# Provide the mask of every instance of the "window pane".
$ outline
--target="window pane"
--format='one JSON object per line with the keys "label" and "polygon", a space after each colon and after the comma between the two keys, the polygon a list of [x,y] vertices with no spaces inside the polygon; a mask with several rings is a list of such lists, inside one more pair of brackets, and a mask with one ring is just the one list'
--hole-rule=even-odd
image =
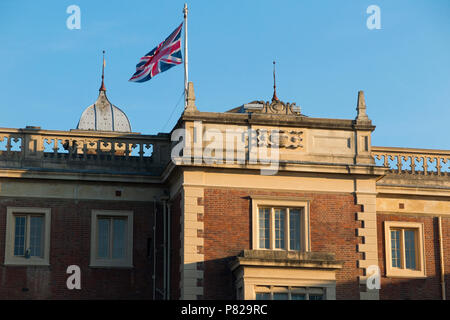
{"label": "window pane", "polygon": [[117,259],[124,258],[125,254],[125,235],[126,229],[125,231],[126,220],[124,219],[113,219],[113,246],[112,257],[113,259]]}
{"label": "window pane", "polygon": [[273,293],[273,300],[288,300],[288,293]]}
{"label": "window pane", "polygon": [[268,208],[260,208],[259,211],[259,247],[262,248],[269,249],[270,247],[270,209]]}
{"label": "window pane", "polygon": [[306,300],[306,295],[304,294],[291,294],[291,300]]}
{"label": "window pane", "polygon": [[256,300],[270,300],[270,293],[256,293]]}
{"label": "window pane", "polygon": [[415,247],[416,249],[415,242],[415,231],[411,230],[406,230],[404,231],[405,241],[405,258],[406,268],[415,270],[416,268],[416,258]]}
{"label": "window pane", "polygon": [[32,216],[30,218],[30,255],[33,256],[42,257],[43,250],[42,245],[43,245],[44,223],[44,217]]}
{"label": "window pane", "polygon": [[110,231],[110,219],[98,219],[98,239],[97,254],[99,258],[107,258],[109,257],[109,253]]}
{"label": "window pane", "polygon": [[285,224],[286,210],[284,209],[275,209],[275,218],[274,216],[275,222],[275,248],[282,249],[286,248],[285,247]]}
{"label": "window pane", "polygon": [[321,294],[310,294],[309,296],[309,300],[323,300],[323,295]]}
{"label": "window pane", "polygon": [[298,209],[290,209],[289,212],[289,216],[290,238],[290,249],[293,250],[300,250],[300,210]]}
{"label": "window pane", "polygon": [[22,216],[17,216],[19,217],[15,217],[15,234],[14,251],[14,255],[17,256],[23,256],[25,253],[25,235],[26,221],[26,217]]}
{"label": "window pane", "polygon": [[391,247],[392,263],[392,267],[401,268],[400,251],[400,230],[392,230],[391,233]]}

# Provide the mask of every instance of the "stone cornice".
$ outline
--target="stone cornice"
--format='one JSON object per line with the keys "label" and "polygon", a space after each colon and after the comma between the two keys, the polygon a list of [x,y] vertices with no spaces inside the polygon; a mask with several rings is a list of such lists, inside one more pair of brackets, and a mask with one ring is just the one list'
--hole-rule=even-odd
{"label": "stone cornice", "polygon": [[69,137],[76,137],[103,138],[120,138],[138,140],[151,139],[163,141],[170,141],[170,135],[167,133],[160,133],[156,135],[144,135],[140,133],[136,132],[114,132],[87,130],[81,130],[73,129],[68,131],[54,130],[45,130],[38,127],[28,127],[26,128],[0,128],[0,133],[13,134],[45,135],[51,135]]}
{"label": "stone cornice", "polygon": [[[373,165],[333,163],[319,163],[296,161],[284,161],[280,160],[279,165],[279,172],[296,172],[321,173],[344,174],[364,175],[380,177],[384,176],[388,170],[383,167]],[[244,170],[242,169],[255,170],[267,169],[270,167],[259,164],[247,164],[243,165],[239,164],[209,164],[205,163],[197,164],[194,163],[190,164],[179,164],[178,167],[193,168],[213,169],[235,169]]]}
{"label": "stone cornice", "polygon": [[183,121],[201,121],[207,123],[227,124],[246,125],[252,124],[255,125],[261,125],[287,127],[311,128],[339,130],[365,130],[372,131],[376,128],[370,122],[358,123],[354,120],[341,119],[311,118],[303,116],[276,114],[258,114],[236,113],[195,112],[185,112],[179,120],[176,127],[179,127]]}
{"label": "stone cornice", "polygon": [[48,180],[46,179],[55,180],[78,181],[111,182],[128,183],[162,184],[160,176],[155,176],[131,173],[97,172],[93,171],[89,172],[78,172],[66,170],[50,170],[36,169],[0,168],[0,178],[41,179]]}

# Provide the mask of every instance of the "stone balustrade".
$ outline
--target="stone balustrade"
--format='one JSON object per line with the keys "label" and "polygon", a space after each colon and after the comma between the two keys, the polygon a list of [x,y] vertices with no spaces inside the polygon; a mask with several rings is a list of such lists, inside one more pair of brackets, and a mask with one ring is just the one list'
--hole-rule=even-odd
{"label": "stone balustrade", "polygon": [[372,154],[377,165],[381,165],[390,168],[390,173],[429,176],[450,176],[450,150],[444,150],[420,149],[402,148],[380,147],[372,146]]}
{"label": "stone balustrade", "polygon": [[22,129],[0,128],[0,168],[17,168],[34,169],[38,168],[61,169],[72,171],[97,171],[125,173],[143,173],[153,175],[159,175],[166,166],[170,159],[170,136],[166,134],[152,135],[143,135],[135,133],[128,133],[89,131],[76,130],[66,131],[42,130],[38,127],[29,127]]}

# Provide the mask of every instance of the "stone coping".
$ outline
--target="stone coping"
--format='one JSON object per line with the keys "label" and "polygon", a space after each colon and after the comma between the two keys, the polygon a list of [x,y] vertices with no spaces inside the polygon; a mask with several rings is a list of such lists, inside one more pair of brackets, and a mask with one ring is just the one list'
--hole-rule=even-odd
{"label": "stone coping", "polygon": [[341,119],[315,118],[306,117],[302,115],[267,114],[241,113],[229,113],[207,112],[184,112],[174,129],[180,126],[182,121],[193,121],[200,120],[206,123],[215,123],[243,125],[247,125],[250,124],[289,127],[290,126],[294,127],[324,129],[347,130],[366,130],[373,131],[375,128],[370,121],[362,123],[355,120]]}

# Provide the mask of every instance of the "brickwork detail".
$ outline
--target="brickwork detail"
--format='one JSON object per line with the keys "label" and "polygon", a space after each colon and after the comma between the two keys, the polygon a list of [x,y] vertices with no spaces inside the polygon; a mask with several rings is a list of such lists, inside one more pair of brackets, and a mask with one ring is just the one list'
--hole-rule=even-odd
{"label": "brickwork detail", "polygon": [[355,204],[355,198],[353,194],[291,192],[283,192],[261,191],[242,189],[219,189],[205,188],[204,243],[205,270],[204,281],[204,299],[234,299],[236,294],[233,284],[234,280],[228,265],[231,259],[245,249],[252,249],[252,238],[251,203],[250,196],[287,197],[302,197],[310,199],[310,228],[311,248],[312,252],[324,252],[335,253],[337,260],[344,261],[344,265],[342,269],[336,272],[336,299],[349,299],[356,300],[360,299],[358,278],[362,273],[357,266],[358,260],[362,259],[362,255],[355,250],[361,239],[355,236],[355,230],[361,226],[361,222],[355,219],[356,212],[361,211],[361,206]]}
{"label": "brickwork detail", "polygon": [[[152,279],[153,255],[148,254],[149,250],[147,240],[153,237],[153,222],[154,206],[153,202],[124,202],[71,200],[32,198],[0,198],[0,298],[9,299],[153,299],[153,283]],[[30,207],[51,208],[50,266],[4,266],[5,247],[6,217],[7,207]],[[91,212],[93,210],[128,210],[133,211],[134,228],[133,235],[133,268],[90,268],[91,226]],[[69,276],[66,272],[68,265],[78,265],[81,270],[81,290],[67,290],[66,281]],[[157,259],[157,270],[161,270],[163,260]],[[157,283],[158,289],[162,286]],[[158,226],[163,222],[158,221]],[[159,276],[158,281],[163,278]]]}
{"label": "brickwork detail", "polygon": [[[380,262],[381,276],[381,282],[380,299],[385,300],[395,299],[406,300],[437,300],[442,299],[440,279],[440,264],[439,243],[438,224],[437,217],[429,216],[419,216],[395,214],[379,214],[377,218],[378,232],[378,254]],[[426,279],[402,278],[390,278],[386,277],[385,260],[386,256],[384,238],[384,221],[420,222],[424,224],[424,239],[425,267]],[[446,277],[446,284],[447,300],[450,287],[449,283],[450,277],[448,273],[450,269],[450,219],[443,217],[442,222],[443,240]]]}

